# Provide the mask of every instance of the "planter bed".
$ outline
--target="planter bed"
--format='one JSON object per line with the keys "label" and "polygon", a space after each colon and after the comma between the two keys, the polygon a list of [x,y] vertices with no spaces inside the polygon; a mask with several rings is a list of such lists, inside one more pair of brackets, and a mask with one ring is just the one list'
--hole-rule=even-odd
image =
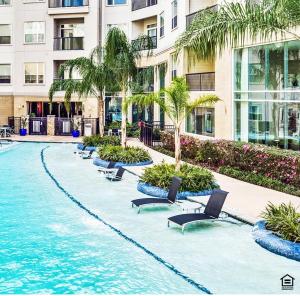
{"label": "planter bed", "polygon": [[[115,168],[122,167],[142,166],[144,166],[152,164],[154,162],[151,160],[149,161],[142,162],[130,163],[116,162],[115,167]],[[98,158],[94,158],[93,164],[97,166],[106,167],[108,166],[109,161],[103,160],[97,157]]]}
{"label": "planter bed", "polygon": [[252,233],[254,238],[256,243],[257,243],[261,246],[269,251],[293,260],[300,261],[300,243],[294,243],[290,241],[282,239],[276,235],[271,231],[266,229],[265,225],[265,221],[260,221],[255,224]]}
{"label": "planter bed", "polygon": [[[139,182],[137,188],[137,190],[143,193],[153,197],[162,198],[167,198],[168,192],[168,191],[159,187],[153,186],[149,184],[143,182]],[[206,191],[196,192],[191,192],[187,191],[183,192],[179,192],[176,197],[180,200],[184,200],[188,198],[186,197],[197,196],[206,196],[211,194],[212,192],[212,190],[204,190]]]}
{"label": "planter bed", "polygon": [[97,147],[89,146],[85,147],[85,149],[84,149],[84,145],[81,143],[82,144],[78,144],[77,147],[78,150],[83,150],[83,148],[85,152],[86,151],[96,151],[97,149]]}

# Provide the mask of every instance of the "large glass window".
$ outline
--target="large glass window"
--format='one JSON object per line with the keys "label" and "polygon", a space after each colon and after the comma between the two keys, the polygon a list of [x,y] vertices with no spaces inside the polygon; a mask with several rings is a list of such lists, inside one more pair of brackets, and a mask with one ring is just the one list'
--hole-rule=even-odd
{"label": "large glass window", "polygon": [[24,25],[24,40],[26,44],[37,43],[44,43],[45,41],[45,22],[25,22]]}
{"label": "large glass window", "polygon": [[212,108],[208,108],[198,107],[194,109],[194,110],[188,117],[187,115],[186,126],[186,132],[202,135],[209,136],[214,136],[214,124],[215,126],[214,119],[215,115],[214,114],[214,109]]}
{"label": "large glass window", "polygon": [[11,5],[11,0],[0,0],[0,6],[6,6]]}
{"label": "large glass window", "polygon": [[300,150],[300,41],[292,41],[236,50],[235,55],[235,64],[234,75],[235,73],[234,93],[235,107],[234,112],[235,120],[234,127],[236,140],[255,142],[295,150]]}
{"label": "large glass window", "polygon": [[3,45],[7,44],[11,44],[11,25],[7,24],[0,24],[0,44]]}

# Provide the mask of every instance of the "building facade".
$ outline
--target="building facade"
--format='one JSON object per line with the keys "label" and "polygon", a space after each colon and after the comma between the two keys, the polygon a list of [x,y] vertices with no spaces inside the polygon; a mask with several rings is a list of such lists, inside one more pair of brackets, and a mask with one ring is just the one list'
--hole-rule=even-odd
{"label": "building facade", "polygon": [[[133,43],[141,34],[151,37],[152,54],[148,56],[142,52],[138,65],[141,71],[152,68],[153,74],[151,81],[144,85],[146,91],[157,91],[170,84],[174,76],[185,76],[189,85],[191,99],[196,98],[204,94],[214,93],[223,100],[211,108],[198,107],[186,120],[183,129],[185,133],[206,139],[216,138],[231,139],[268,144],[290,149],[299,150],[300,117],[300,42],[288,37],[284,40],[264,42],[258,41],[254,44],[249,43],[243,48],[229,49],[213,60],[200,61],[184,52],[176,59],[174,45],[179,36],[184,32],[198,12],[204,9],[218,9],[221,0],[56,0],[39,1],[29,0],[0,0],[0,124],[6,122],[9,115],[19,116],[30,114],[37,116],[47,116],[49,106],[47,93],[51,84],[57,77],[57,70],[64,61],[88,54],[97,44],[104,44],[107,32],[113,25],[121,28]],[[134,123],[140,119],[168,124],[169,120],[158,106],[144,110],[141,115],[135,106],[129,109],[128,120]],[[72,113],[86,117],[98,117],[97,102],[95,98],[78,100],[75,96],[72,100]],[[121,96],[107,94],[105,102],[105,116],[107,123],[121,120]],[[63,92],[55,97],[54,114],[61,117],[67,116],[62,103]]]}

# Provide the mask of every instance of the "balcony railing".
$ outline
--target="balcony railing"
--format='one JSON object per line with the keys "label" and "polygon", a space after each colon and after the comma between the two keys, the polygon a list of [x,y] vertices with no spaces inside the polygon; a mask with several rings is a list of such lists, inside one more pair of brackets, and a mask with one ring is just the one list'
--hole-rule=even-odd
{"label": "balcony railing", "polygon": [[206,73],[200,73],[188,74],[187,73],[186,78],[189,88],[190,91],[214,91],[215,89],[215,72],[210,72]]}
{"label": "balcony railing", "polygon": [[147,37],[147,36],[144,38],[139,38],[135,40],[132,41],[133,46],[138,50],[142,51],[143,50],[147,50],[156,49],[157,47],[157,36]]}
{"label": "balcony railing", "polygon": [[54,38],[54,50],[83,50],[84,48],[84,37],[58,37]]}
{"label": "balcony railing", "polygon": [[215,5],[211,6],[207,8],[200,10],[186,16],[186,26],[188,27],[192,22],[197,15],[202,12],[206,10],[217,11],[218,9],[218,5]]}
{"label": "balcony railing", "polygon": [[157,4],[157,0],[132,0],[132,11],[138,10],[144,8],[152,6]]}
{"label": "balcony railing", "polygon": [[89,0],[49,0],[49,8],[53,8],[68,7],[77,7],[88,6],[89,4]]}

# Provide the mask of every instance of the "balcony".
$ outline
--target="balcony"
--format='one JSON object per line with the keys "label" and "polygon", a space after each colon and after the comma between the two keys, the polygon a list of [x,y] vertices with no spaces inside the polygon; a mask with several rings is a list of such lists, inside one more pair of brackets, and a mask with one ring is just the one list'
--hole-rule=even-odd
{"label": "balcony", "polygon": [[139,51],[155,49],[157,48],[157,36],[155,36],[149,37],[145,36],[132,41],[133,46],[139,50]]}
{"label": "balcony", "polygon": [[55,38],[54,39],[54,50],[84,50],[84,37],[57,37]]}
{"label": "balcony", "polygon": [[215,89],[215,72],[210,72],[206,73],[198,73],[188,74],[187,73],[186,78],[189,88],[190,91],[214,91]]}
{"label": "balcony", "polygon": [[48,10],[48,14],[57,14],[76,13],[87,13],[89,8],[89,0],[49,0],[48,5],[49,9]]}
{"label": "balcony", "polygon": [[134,11],[148,7],[155,5],[157,5],[157,0],[132,0],[132,11]]}
{"label": "balcony", "polygon": [[214,5],[209,7],[208,7],[204,9],[197,11],[186,16],[186,27],[189,27],[192,22],[197,15],[202,12],[208,10],[213,11],[217,11],[218,9],[218,5]]}

